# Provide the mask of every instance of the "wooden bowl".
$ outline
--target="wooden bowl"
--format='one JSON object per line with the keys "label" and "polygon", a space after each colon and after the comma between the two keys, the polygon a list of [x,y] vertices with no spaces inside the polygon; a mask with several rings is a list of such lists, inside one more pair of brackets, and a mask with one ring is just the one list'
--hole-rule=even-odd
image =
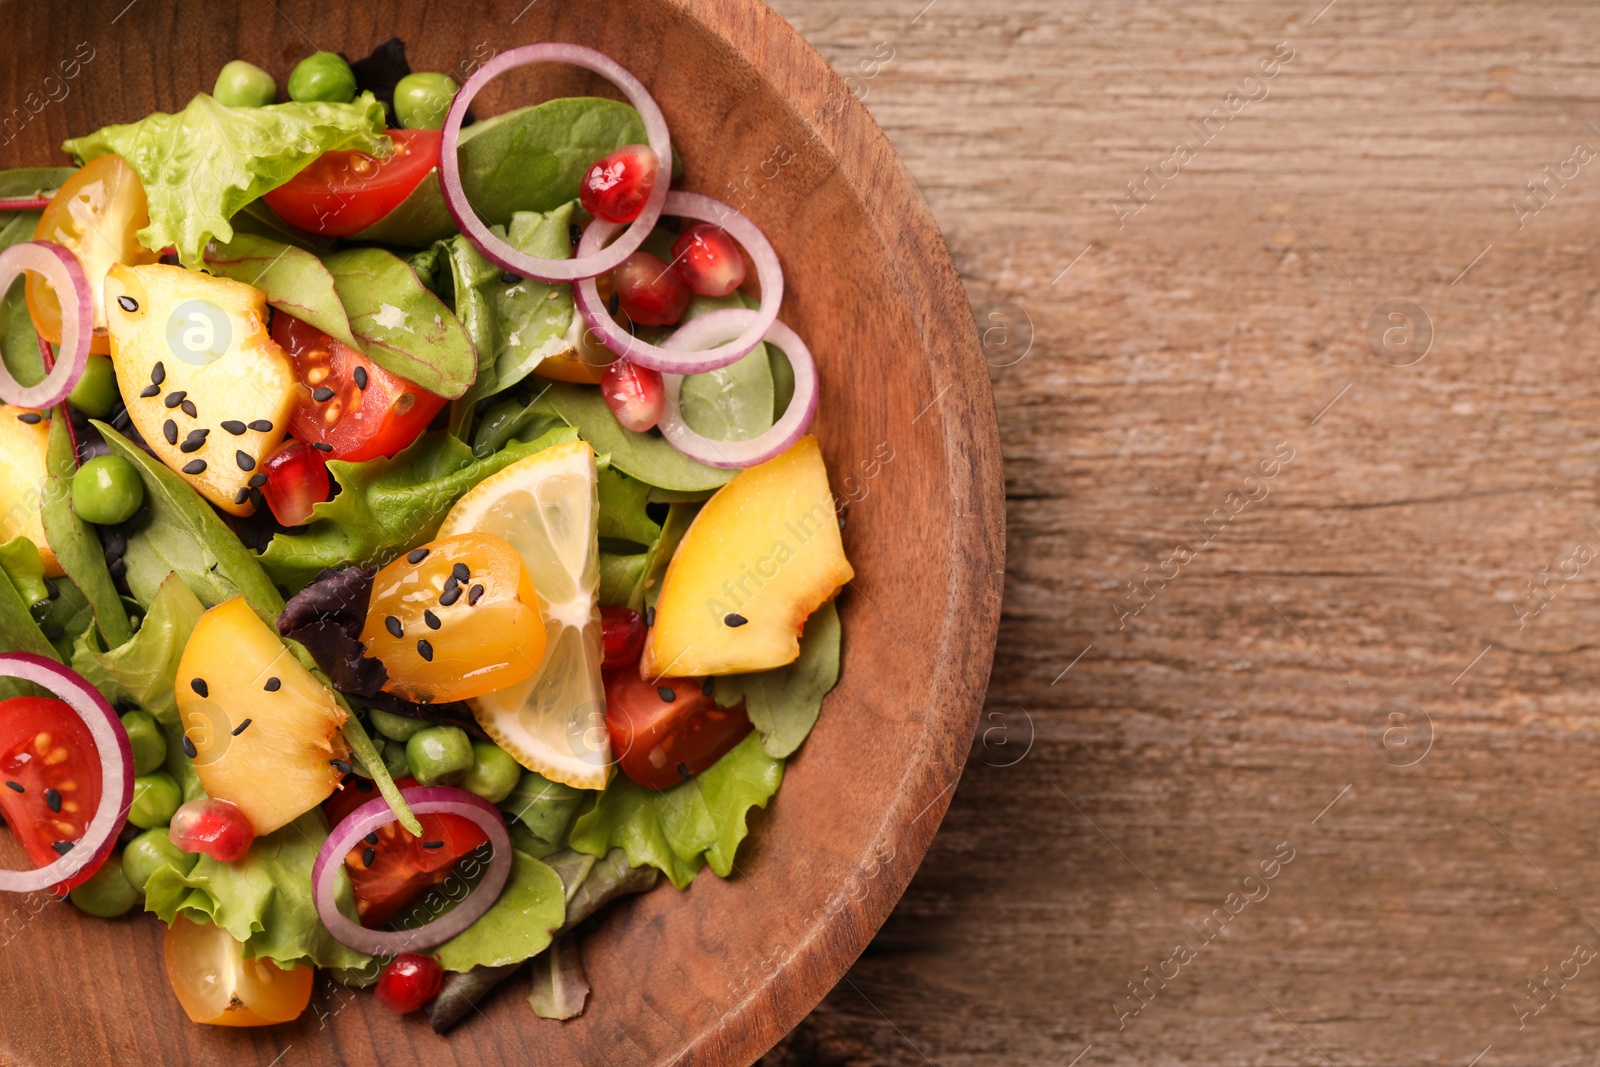
{"label": "wooden bowl", "polygon": [[[319,976],[311,1009],[292,1025],[236,1030],[190,1025],[168,988],[161,961],[162,924],[147,915],[102,922],[65,907],[17,905],[0,923],[0,1062],[54,1066],[68,1063],[261,1064],[355,1063],[749,1064],[799,1021],[843,975],[899,899],[938,826],[968,752],[993,653],[1003,576],[1003,489],[995,414],[967,300],[937,228],[887,139],[824,61],[780,18],[754,0],[701,4],[672,0],[465,4],[286,0],[265,4],[109,0],[68,5],[30,0],[7,9],[12,54],[0,70],[0,98],[27,120],[0,128],[4,166],[62,164],[62,139],[183,105],[236,56],[273,72],[281,87],[296,60],[319,48],[358,57],[391,35],[405,40],[414,70],[453,70],[494,50],[548,39],[585,43],[614,57],[643,81],[663,107],[687,170],[680,186],[741,206],[770,237],[787,269],[783,318],[807,338],[821,369],[824,396],[816,425],[840,499],[851,501],[843,538],[859,578],[841,595],[845,648],[842,678],[769,810],[757,814],[732,879],[704,874],[682,894],[667,886],[609,911],[582,944],[592,995],[583,1017],[568,1023],[538,1020],[525,1004],[526,978],[516,980],[445,1038]],[[606,90],[574,71],[544,69],[507,75],[477,98],[480,117],[555,93]],[[56,64],[83,51],[93,49],[62,97]]]}

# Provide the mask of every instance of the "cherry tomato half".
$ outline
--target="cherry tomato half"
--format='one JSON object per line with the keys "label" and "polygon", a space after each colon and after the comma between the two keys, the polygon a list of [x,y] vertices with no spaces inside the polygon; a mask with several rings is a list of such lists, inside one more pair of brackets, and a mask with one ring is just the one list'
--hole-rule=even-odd
{"label": "cherry tomato half", "polygon": [[[0,812],[36,867],[43,867],[63,854],[57,847],[79,840],[100,804],[102,785],[100,758],[88,728],[68,704],[54,698],[16,697],[0,702],[0,804]],[[90,878],[103,864],[103,858],[55,889],[60,893]]]}
{"label": "cherry tomato half", "polygon": [[323,458],[356,461],[391,456],[413,442],[444,405],[445,399],[385,370],[360,353],[303,322],[285,314],[276,313],[271,332],[274,341],[291,357],[299,383],[297,402],[289,420],[292,434],[309,445],[328,444],[332,451],[323,451]]}
{"label": "cherry tomato half", "polygon": [[752,727],[742,703],[731,708],[719,708],[712,696],[704,692],[700,678],[663,678],[653,681],[640,679],[638,668],[629,666],[603,672],[606,701],[606,722],[613,750],[624,773],[637,784],[654,789],[667,789],[707,769],[748,734]]}
{"label": "cherry tomato half", "polygon": [[439,130],[386,130],[396,149],[386,160],[353,150],[325,152],[283,185],[265,194],[263,199],[282,220],[300,229],[330,237],[348,237],[375,224],[406,199],[438,163],[442,136]]}

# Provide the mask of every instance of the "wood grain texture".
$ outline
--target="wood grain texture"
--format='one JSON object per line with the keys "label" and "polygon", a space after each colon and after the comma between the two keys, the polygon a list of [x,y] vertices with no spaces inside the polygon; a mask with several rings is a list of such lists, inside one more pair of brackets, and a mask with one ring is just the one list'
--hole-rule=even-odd
{"label": "wood grain texture", "polygon": [[[840,70],[864,74],[880,42],[894,48],[864,100],[908,165],[948,238],[981,327],[1012,325],[989,336],[994,364],[1021,356],[1027,315],[1034,343],[1021,362],[991,369],[1006,459],[1009,562],[1000,640],[984,721],[942,832],[887,927],[835,991],[767,1064],[1469,1064],[1593,1064],[1600,972],[1573,959],[1577,945],[1599,951],[1595,654],[1600,601],[1592,555],[1600,551],[1594,322],[1600,243],[1600,171],[1573,164],[1535,200],[1525,185],[1600,142],[1600,12],[1585,3],[1172,2],[1147,0],[777,0],[776,7]],[[1390,300],[1416,303],[1432,322],[1432,349],[1413,365],[1368,343],[1368,318]],[[1254,494],[1190,562],[1149,584],[1149,605],[1120,628],[1115,604],[1184,545],[1233,493]],[[1295,855],[1209,945],[1195,929],[1286,841]],[[1164,165],[1181,141],[1196,154],[1130,218],[1127,184]],[[1261,89],[1204,143],[1187,124]],[[1271,480],[1245,479],[1284,442],[1294,455]],[[1268,80],[1256,68],[1282,41],[1294,55]],[[1196,952],[1172,977],[1179,943]]]}
{"label": "wood grain texture", "polygon": [[[229,58],[246,58],[284,78],[298,58],[323,48],[359,56],[392,34],[405,38],[414,68],[453,71],[493,50],[546,39],[580,41],[610,54],[644,81],[663,108],[686,167],[682,186],[735,200],[764,230],[786,263],[784,318],[805,337],[817,359],[825,398],[814,427],[849,510],[844,543],[859,576],[840,600],[846,639],[841,679],[805,749],[788,764],[780,796],[759,816],[731,880],[702,876],[686,893],[656,892],[609,912],[581,949],[595,995],[582,1018],[566,1024],[536,1020],[513,988],[445,1040],[319,977],[311,1010],[289,1026],[238,1031],[188,1025],[164,983],[158,922],[85,920],[60,905],[0,916],[0,1063],[343,1064],[749,1064],[820,1001],[885,920],[935,833],[968,750],[990,666],[1003,574],[1003,497],[993,408],[968,305],[940,234],[887,140],[817,55],[769,9],[750,2],[454,5],[413,3],[234,5],[113,0],[65,7],[36,1],[5,8],[14,41],[26,42],[0,70],[0,102],[59,97],[22,118],[0,150],[3,165],[52,163],[64,137],[185,103]],[[589,78],[545,70],[507,75],[475,100],[480,116],[549,94],[601,89]],[[66,94],[45,76],[88,43]]]}

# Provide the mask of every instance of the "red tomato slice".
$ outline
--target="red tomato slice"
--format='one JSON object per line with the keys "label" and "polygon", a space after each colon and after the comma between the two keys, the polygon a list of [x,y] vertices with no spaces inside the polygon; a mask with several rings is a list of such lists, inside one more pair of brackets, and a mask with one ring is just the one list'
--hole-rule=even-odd
{"label": "red tomato slice", "polygon": [[[424,832],[418,839],[394,821],[375,832],[376,841],[362,841],[346,855],[345,869],[352,883],[358,916],[365,927],[383,927],[400,917],[432,888],[446,881],[459,859],[488,841],[486,834],[474,823],[460,816],[445,813],[417,815]],[[379,796],[376,789],[363,793],[354,782],[331,796],[322,806],[332,828],[357,807]],[[398,779],[396,783],[402,790],[419,785],[412,777]]]}
{"label": "red tomato slice", "polygon": [[407,198],[439,161],[442,132],[429,130],[387,130],[396,150],[388,159],[381,159],[356,151],[326,151],[285,183],[262,197],[282,220],[302,230],[331,237],[349,237],[375,224]]}
{"label": "red tomato slice", "polygon": [[[43,867],[60,857],[55,845],[80,839],[98,807],[102,790],[101,763],[89,729],[67,703],[51,698],[17,697],[0,702],[0,805],[0,811],[36,867]],[[56,888],[58,894],[90,878],[102,864],[96,862]]]}
{"label": "red tomato slice", "polygon": [[613,750],[624,773],[637,784],[654,789],[666,789],[707,769],[748,734],[752,728],[743,704],[723,709],[701,688],[701,680],[690,678],[663,678],[654,682],[642,680],[635,666],[602,671],[606,698],[606,722]]}
{"label": "red tomato slice", "polygon": [[445,404],[445,399],[385,370],[360,353],[299,320],[280,312],[275,314],[271,331],[274,341],[291,357],[299,382],[297,403],[290,416],[292,435],[310,445],[327,444],[322,458],[355,461],[391,456],[413,442]]}

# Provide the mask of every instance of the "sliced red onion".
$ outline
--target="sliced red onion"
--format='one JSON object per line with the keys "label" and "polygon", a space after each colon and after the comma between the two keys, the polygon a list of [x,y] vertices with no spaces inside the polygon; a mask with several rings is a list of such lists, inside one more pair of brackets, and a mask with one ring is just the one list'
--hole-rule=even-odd
{"label": "sliced red onion", "polygon": [[[732,343],[719,348],[677,349],[645,343],[615,321],[602,301],[593,277],[579,281],[574,287],[575,304],[587,324],[613,352],[637,364],[668,374],[696,374],[718,369],[737,361],[756,347],[776,321],[783,294],[783,277],[778,258],[769,241],[754,223],[727,204],[701,194],[674,191],[667,196],[664,212],[721,226],[748,252],[755,266],[762,296],[759,308],[745,330]],[[576,251],[580,258],[595,253],[617,229],[617,225],[596,220],[586,229]]]}
{"label": "sliced red onion", "polygon": [[27,270],[42,275],[56,295],[62,310],[62,340],[57,361],[42,382],[30,387],[22,387],[0,361],[0,401],[17,406],[35,409],[46,409],[64,401],[79,380],[85,368],[93,333],[93,297],[82,266],[72,252],[53,242],[31,241],[13,245],[0,253],[0,293],[7,291],[17,276]]}
{"label": "sliced red onion", "polygon": [[[751,440],[720,441],[707,438],[688,427],[679,406],[683,375],[670,374],[663,376],[666,404],[658,426],[666,440],[683,455],[708,466],[741,470],[764,462],[786,451],[809,427],[818,405],[818,382],[814,359],[797,334],[782,322],[772,322],[761,339],[770,340],[784,352],[794,372],[794,394],[784,413],[771,428]],[[720,341],[737,335],[761,314],[748,309],[726,309],[707,313],[689,321],[665,341],[668,349],[708,350]]]}
{"label": "sliced red onion", "polygon": [[56,886],[99,862],[112,850],[132,800],[134,768],[130,742],[114,710],[98,690],[75,671],[44,657],[29,653],[13,652],[0,654],[0,677],[16,678],[39,685],[70,706],[79,715],[89,730],[100,760],[102,785],[101,801],[84,832],[69,851],[46,866],[28,871],[0,869],[0,891],[24,893],[40,891]]}
{"label": "sliced red onion", "polygon": [[[462,234],[488,259],[503,269],[544,282],[569,282],[602,274],[615,268],[644,242],[659,218],[669,187],[672,161],[670,135],[663,114],[642,84],[614,60],[592,49],[569,43],[540,43],[510,49],[489,60],[459,90],[445,119],[438,172],[446,205]],[[467,198],[461,181],[458,147],[459,131],[470,103],[485,85],[506,70],[542,62],[559,62],[578,66],[600,74],[619,88],[642,118],[648,142],[660,161],[657,180],[641,212],[621,238],[611,246],[590,256],[579,252],[574,259],[559,260],[530,256],[500,238],[480,219]]]}
{"label": "sliced red onion", "polygon": [[349,919],[337,908],[336,893],[345,857],[369,834],[397,819],[385,799],[377,798],[352,811],[330,834],[318,854],[312,872],[314,903],[321,919],[334,938],[350,948],[371,955],[392,956],[441,944],[468,928],[499,899],[512,868],[512,846],[502,813],[483,798],[460,788],[437,786],[407,788],[400,793],[414,814],[447,813],[467,818],[486,832],[493,850],[486,874],[466,898],[435,921],[415,929],[392,931],[369,929]]}

